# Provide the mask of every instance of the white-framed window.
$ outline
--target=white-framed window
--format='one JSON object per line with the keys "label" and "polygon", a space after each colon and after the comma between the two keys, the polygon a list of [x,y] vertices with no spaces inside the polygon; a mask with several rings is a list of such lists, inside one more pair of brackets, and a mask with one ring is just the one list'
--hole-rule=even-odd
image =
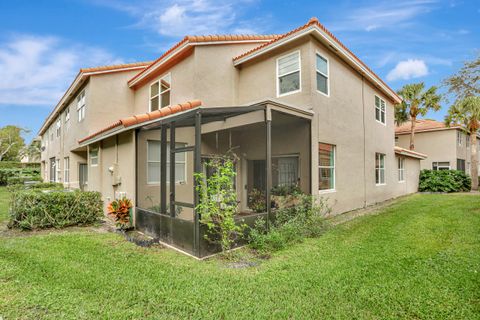
{"label": "white-framed window", "polygon": [[450,162],[432,162],[432,170],[449,170],[451,169]]}
{"label": "white-framed window", "polygon": [[384,185],[386,184],[385,175],[385,154],[377,153],[376,152],[375,159],[375,173],[376,185]]}
{"label": "white-framed window", "polygon": [[54,182],[59,182],[61,181],[60,174],[61,174],[60,159],[56,159],[55,162],[56,175],[55,175],[56,177],[56,181]]}
{"label": "white-framed window", "polygon": [[463,139],[462,137],[463,135],[461,131],[457,130],[457,142],[458,146],[462,146],[463,144]]}
{"label": "white-framed window", "polygon": [[65,123],[68,123],[70,119],[70,107],[67,107],[65,110]]}
{"label": "white-framed window", "polygon": [[335,145],[327,144],[323,143],[319,143],[319,190],[326,191],[335,190]]}
{"label": "white-framed window", "polygon": [[168,73],[161,78],[150,86],[150,111],[158,110],[159,109],[171,105],[170,99],[171,93],[171,75],[172,74]]}
{"label": "white-framed window", "polygon": [[77,106],[78,118],[78,122],[82,121],[85,117],[86,101],[86,97],[85,90],[83,90],[77,97]]}
{"label": "white-framed window", "polygon": [[56,137],[59,138],[61,134],[61,121],[60,116],[59,118],[56,122]]}
{"label": "white-framed window", "polygon": [[322,56],[318,53],[316,55],[316,73],[317,91],[326,95],[327,96],[329,96],[329,64],[328,59]]}
{"label": "white-framed window", "polygon": [[[161,166],[161,142],[157,140],[147,140],[147,184],[160,184]],[[186,152],[175,153],[175,183],[186,183]],[[167,160],[166,179],[168,184],[170,181],[170,158],[168,155]],[[177,143],[174,145],[178,148],[184,147],[187,145],[184,143]],[[170,146],[168,141],[167,144],[167,155],[171,154],[170,153]]]}
{"label": "white-framed window", "polygon": [[64,157],[64,181],[65,183],[69,183],[69,172],[70,168],[69,157]]}
{"label": "white-framed window", "polygon": [[386,104],[384,100],[379,97],[375,95],[375,119],[379,122],[385,125],[386,123]]}
{"label": "white-framed window", "polygon": [[90,148],[89,153],[90,161],[90,165],[93,166],[97,166],[99,162],[99,151],[98,147],[96,148]]}
{"label": "white-framed window", "polygon": [[295,93],[301,91],[301,70],[300,51],[297,51],[281,57],[277,59],[277,96],[281,96]]}
{"label": "white-framed window", "polygon": [[51,127],[50,126],[49,131],[50,141],[53,141],[54,139],[54,133]]}
{"label": "white-framed window", "polygon": [[401,157],[399,157],[398,160],[398,181],[400,182],[404,182],[405,180],[405,168],[404,164],[405,162],[405,158]]}

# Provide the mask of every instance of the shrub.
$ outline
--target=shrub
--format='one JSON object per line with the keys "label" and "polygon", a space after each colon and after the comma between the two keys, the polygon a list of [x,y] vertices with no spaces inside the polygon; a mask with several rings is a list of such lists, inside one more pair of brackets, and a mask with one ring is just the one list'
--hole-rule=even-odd
{"label": "shrub", "polygon": [[116,199],[109,204],[107,209],[108,213],[114,220],[118,229],[123,230],[127,229],[131,226],[130,215],[130,210],[132,207],[132,203],[130,199],[124,197],[124,198],[120,199]]}
{"label": "shrub", "polygon": [[456,192],[469,191],[471,187],[471,181],[470,177],[466,175],[463,171],[453,170],[422,170],[420,174],[419,183],[419,192]]}
{"label": "shrub", "polygon": [[252,209],[253,211],[257,213],[261,213],[266,211],[265,198],[265,193],[260,190],[254,188],[248,195],[248,199],[247,204],[248,202],[248,207]]}
{"label": "shrub", "polygon": [[69,192],[54,190],[42,191],[38,190],[16,190],[11,193],[10,214],[10,219],[9,226],[28,230],[53,227],[60,228],[68,226],[90,224],[96,222],[103,214],[103,206],[100,193],[96,192],[73,191]]}
{"label": "shrub", "polygon": [[7,187],[10,192],[13,192],[23,190],[63,190],[64,188],[63,184],[62,183],[50,182],[37,182],[39,183],[29,184],[16,184],[10,185]]}
{"label": "shrub", "polygon": [[14,161],[0,161],[0,169],[17,168],[30,168],[40,170],[40,164],[38,163],[25,163]]}
{"label": "shrub", "polygon": [[197,183],[196,190],[198,193],[200,200],[195,209],[200,214],[201,222],[207,226],[208,232],[206,239],[212,242],[219,244],[224,252],[231,248],[238,236],[242,234],[244,227],[235,223],[235,215],[237,212],[237,197],[233,182],[235,177],[235,173],[233,161],[227,157],[221,157],[208,160],[205,164],[209,173],[209,177],[202,173],[195,173],[195,178]]}
{"label": "shrub", "polygon": [[269,230],[267,231],[265,219],[258,219],[254,227],[250,231],[249,235],[250,247],[263,253],[273,252],[282,249],[291,244],[300,242],[306,238],[319,236],[326,230],[328,226],[324,218],[331,210],[324,199],[315,200],[312,196],[301,194],[297,194],[298,200],[295,205],[279,209],[275,211],[275,216],[271,223]]}
{"label": "shrub", "polygon": [[0,168],[0,186],[23,183],[26,181],[41,181],[40,173],[40,169],[34,168]]}

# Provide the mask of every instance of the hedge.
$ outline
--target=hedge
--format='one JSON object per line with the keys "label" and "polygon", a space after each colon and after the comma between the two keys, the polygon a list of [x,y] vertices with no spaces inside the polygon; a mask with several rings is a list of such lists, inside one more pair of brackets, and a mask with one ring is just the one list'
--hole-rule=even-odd
{"label": "hedge", "polygon": [[446,193],[455,192],[470,191],[471,187],[471,178],[462,171],[454,170],[423,170],[420,172],[419,185],[419,191],[422,192],[448,192]]}
{"label": "hedge", "polygon": [[11,193],[10,214],[10,218],[9,227],[14,227],[28,230],[46,228],[52,227],[59,228],[75,225],[85,225],[95,223],[103,214],[103,205],[100,193],[88,191],[70,191],[48,190],[40,190],[16,190]]}
{"label": "hedge", "polygon": [[36,168],[0,168],[0,186],[23,183],[27,181],[42,181],[40,174],[40,169]]}
{"label": "hedge", "polygon": [[40,183],[28,184],[16,184],[10,185],[7,187],[10,192],[12,192],[24,190],[63,190],[64,188],[63,184],[62,183],[50,182],[38,182]]}
{"label": "hedge", "polygon": [[40,170],[40,163],[24,163],[16,161],[0,161],[0,169],[20,168],[30,168]]}

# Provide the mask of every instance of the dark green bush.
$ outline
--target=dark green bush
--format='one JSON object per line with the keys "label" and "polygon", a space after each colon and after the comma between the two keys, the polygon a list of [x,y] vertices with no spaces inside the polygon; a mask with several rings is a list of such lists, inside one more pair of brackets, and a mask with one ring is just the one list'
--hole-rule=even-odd
{"label": "dark green bush", "polygon": [[469,191],[471,188],[471,178],[462,171],[454,170],[423,170],[420,172],[419,185],[419,192],[456,192]]}
{"label": "dark green bush", "polygon": [[0,169],[19,168],[30,168],[40,170],[40,164],[38,163],[23,163],[15,161],[0,161]]}
{"label": "dark green bush", "polygon": [[10,214],[10,219],[9,226],[28,230],[53,227],[58,228],[75,225],[80,225],[91,224],[97,221],[103,214],[103,206],[100,193],[96,192],[74,191],[69,192],[54,190],[40,190],[16,190],[11,193]]}
{"label": "dark green bush", "polygon": [[36,168],[0,168],[0,186],[4,186],[6,185],[23,183],[26,181],[41,181],[40,169]]}
{"label": "dark green bush", "polygon": [[13,192],[23,190],[61,190],[65,189],[62,183],[50,182],[38,182],[40,183],[28,184],[16,184],[10,185],[7,187],[10,192]]}
{"label": "dark green bush", "polygon": [[328,227],[325,217],[331,210],[324,199],[316,200],[311,196],[302,194],[298,194],[298,200],[295,205],[288,207],[275,210],[275,216],[267,233],[266,221],[262,219],[257,220],[254,228],[250,229],[249,236],[250,247],[260,252],[265,253],[273,252],[284,248],[294,243],[302,242],[305,238],[316,237],[320,236]]}

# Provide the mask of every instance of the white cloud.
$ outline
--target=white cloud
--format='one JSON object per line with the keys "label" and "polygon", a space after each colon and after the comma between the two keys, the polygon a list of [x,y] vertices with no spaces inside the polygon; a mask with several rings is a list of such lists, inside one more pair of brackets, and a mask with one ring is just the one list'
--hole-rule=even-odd
{"label": "white cloud", "polygon": [[388,73],[387,78],[388,81],[392,81],[401,79],[404,80],[408,80],[414,78],[422,77],[428,75],[429,71],[425,61],[417,59],[409,59],[402,61],[398,62],[394,69],[393,69]]}
{"label": "white cloud", "polygon": [[120,63],[121,61],[103,49],[70,43],[57,37],[23,35],[16,36],[0,44],[0,104],[19,105],[54,105],[61,96],[75,76],[80,68],[85,67],[99,65]]}
{"label": "white cloud", "polygon": [[126,12],[138,19],[135,27],[149,29],[163,36],[172,37],[181,37],[189,35],[216,34],[234,32],[238,30],[250,33],[255,33],[262,32],[264,23],[249,17],[245,19],[240,16],[247,5],[256,1],[254,0],[225,0],[221,1],[209,0],[179,0],[175,1],[171,0],[163,1],[137,1],[133,7],[130,2],[122,0],[97,0],[95,3]]}
{"label": "white cloud", "polygon": [[347,14],[345,19],[341,19],[336,22],[332,30],[355,30],[362,29],[368,32],[385,28],[399,28],[403,26],[408,25],[417,17],[423,14],[430,12],[437,1],[435,0],[400,0],[396,1],[390,1],[376,2],[373,4],[360,7]]}

